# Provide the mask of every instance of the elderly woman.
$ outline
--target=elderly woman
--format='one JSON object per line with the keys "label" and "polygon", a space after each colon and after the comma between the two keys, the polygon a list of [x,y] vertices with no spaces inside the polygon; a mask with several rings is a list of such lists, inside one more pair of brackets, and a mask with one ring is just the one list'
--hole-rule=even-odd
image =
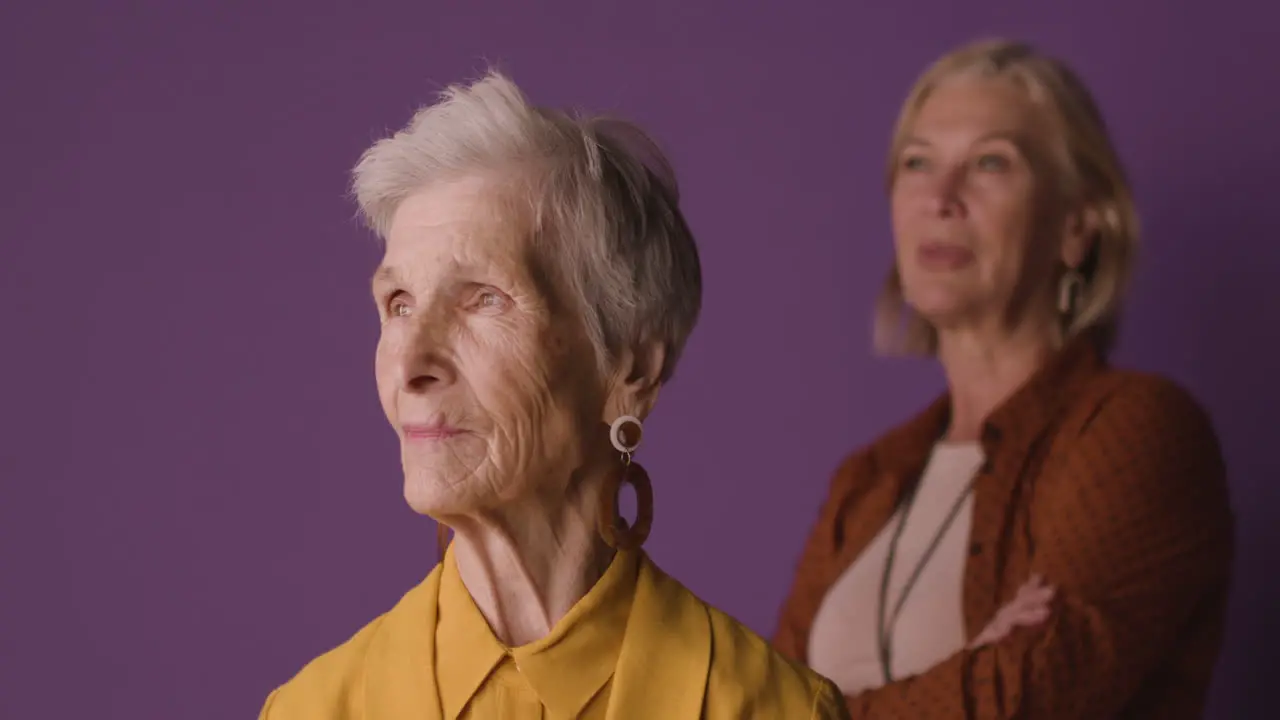
{"label": "elderly woman", "polygon": [[[677,206],[674,181],[661,154],[632,126],[531,107],[510,80],[493,73],[471,86],[449,88],[440,102],[419,112],[406,129],[368,149],[355,170],[354,186],[362,213],[387,245],[372,288],[382,326],[376,354],[376,378],[383,410],[400,440],[405,498],[413,509],[454,530],[454,539],[431,574],[390,610],[269,695],[260,717],[269,720],[428,718],[846,718],[838,689],[663,574],[640,548],[652,523],[652,492],[646,472],[633,458],[660,387],[671,378],[700,308],[700,268],[694,241]],[[617,513],[620,484],[635,486],[639,516],[630,526]]]}
{"label": "elderly woman", "polygon": [[927,409],[848,458],[836,472],[781,614],[775,645],[838,683],[854,718],[1104,720],[1108,718],[1199,718],[1222,635],[1233,543],[1233,523],[1218,443],[1207,415],[1186,391],[1161,376],[1110,368],[1107,361],[1137,240],[1135,213],[1121,166],[1091,95],[1068,68],[1020,43],[982,42],[948,54],[925,72],[905,102],[892,142],[888,180],[896,259],[875,318],[880,349],[936,356],[949,390]]}

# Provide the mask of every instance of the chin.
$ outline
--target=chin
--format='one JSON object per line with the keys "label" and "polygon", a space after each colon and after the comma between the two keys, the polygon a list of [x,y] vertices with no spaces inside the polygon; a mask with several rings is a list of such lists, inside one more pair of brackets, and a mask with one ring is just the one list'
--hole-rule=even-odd
{"label": "chin", "polygon": [[473,482],[464,479],[452,483],[439,477],[436,473],[425,474],[405,472],[403,495],[406,502],[413,511],[419,514],[434,517],[466,514],[476,509],[479,505]]}
{"label": "chin", "polygon": [[404,477],[403,492],[405,502],[417,513],[434,517],[467,514],[475,511],[486,505],[486,501],[492,493],[492,485],[477,475],[477,469],[482,463],[470,463],[456,457],[439,458],[430,463],[414,462],[421,459],[405,457],[403,464]]}
{"label": "chin", "polygon": [[971,292],[964,292],[963,288],[941,286],[940,284],[922,288],[909,289],[904,293],[907,304],[915,314],[937,326],[945,326],[955,319],[971,315],[977,304]]}
{"label": "chin", "polygon": [[967,315],[969,308],[966,304],[955,302],[911,302],[909,305],[913,313],[933,325],[939,327],[944,327],[952,324],[956,320]]}

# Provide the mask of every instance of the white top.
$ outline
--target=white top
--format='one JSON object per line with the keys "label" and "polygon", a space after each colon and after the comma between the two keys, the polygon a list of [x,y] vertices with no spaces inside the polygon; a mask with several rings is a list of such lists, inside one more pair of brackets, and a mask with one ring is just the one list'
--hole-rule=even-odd
{"label": "white top", "polygon": [[[833,681],[848,697],[884,684],[877,644],[877,610],[879,593],[891,538],[902,511],[898,512],[830,589],[817,612],[810,636],[809,666]],[[898,679],[921,673],[962,649],[965,643],[962,597],[973,501],[970,493],[910,592],[894,625],[891,640],[893,678]],[[886,622],[890,622],[903,588],[961,494],[969,484],[984,459],[979,443],[939,443],[935,447],[919,482],[917,494],[899,540],[886,603]]]}

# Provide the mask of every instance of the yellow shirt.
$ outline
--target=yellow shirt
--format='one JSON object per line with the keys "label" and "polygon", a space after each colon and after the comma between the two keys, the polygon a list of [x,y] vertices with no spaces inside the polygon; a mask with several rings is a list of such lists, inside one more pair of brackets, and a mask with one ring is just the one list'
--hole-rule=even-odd
{"label": "yellow shirt", "polygon": [[435,672],[445,719],[455,720],[571,718],[598,720],[606,718],[611,681],[621,649],[638,574],[637,554],[619,551],[602,577],[542,640],[509,650],[496,638],[462,581],[450,552],[442,566],[435,637],[439,662]]}
{"label": "yellow shirt", "polygon": [[[559,622],[549,638],[510,651],[497,642],[457,578],[451,551],[422,583],[408,592],[394,608],[365,627],[344,644],[314,660],[267,698],[258,720],[454,720],[456,711],[464,718],[519,718],[526,709],[535,717],[622,720],[741,720],[745,718],[847,720],[844,698],[830,681],[781,655],[759,636],[704,602],[656,567],[643,551],[618,554],[604,578]],[[504,664],[515,673],[516,660],[534,673],[504,674]],[[459,638],[479,645],[451,647]]]}

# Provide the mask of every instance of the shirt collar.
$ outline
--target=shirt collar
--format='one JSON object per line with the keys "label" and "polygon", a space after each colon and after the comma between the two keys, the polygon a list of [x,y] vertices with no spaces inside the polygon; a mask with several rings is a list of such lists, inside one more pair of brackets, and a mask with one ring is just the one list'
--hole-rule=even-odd
{"label": "shirt collar", "polygon": [[[992,412],[984,424],[981,440],[986,457],[993,457],[1000,447],[1028,445],[1043,432],[1062,407],[1075,395],[1082,382],[1093,376],[1105,364],[1094,337],[1085,332],[1061,348],[1018,389]],[[920,474],[932,448],[946,430],[950,412],[950,398],[945,393],[933,402],[923,413],[887,434],[874,449],[875,459],[881,470],[898,477],[911,478]]]}
{"label": "shirt collar", "polygon": [[552,716],[576,717],[614,674],[635,592],[639,566],[637,553],[619,551],[602,577],[542,639],[516,648],[507,648],[497,639],[461,581],[452,552],[447,553],[442,569],[436,639],[438,663],[437,674],[442,708],[446,718],[457,718],[497,665],[509,655]]}
{"label": "shirt collar", "polygon": [[435,632],[437,665],[436,672],[440,699],[445,718],[457,718],[490,674],[506,655],[507,650],[494,635],[463,584],[456,566],[452,545],[450,545],[442,562]]}

